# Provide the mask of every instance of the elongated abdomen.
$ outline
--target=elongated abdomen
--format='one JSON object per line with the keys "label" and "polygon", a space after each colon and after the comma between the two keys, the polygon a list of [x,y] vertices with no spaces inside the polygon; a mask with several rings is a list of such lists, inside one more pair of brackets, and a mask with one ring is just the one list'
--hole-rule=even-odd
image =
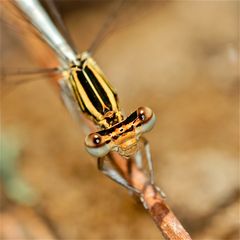
{"label": "elongated abdomen", "polygon": [[80,59],[80,63],[79,66],[72,66],[70,71],[69,79],[72,90],[75,98],[79,106],[83,112],[87,114],[94,119],[97,124],[102,125],[102,127],[106,128],[122,120],[118,105],[117,96],[113,89],[108,82],[100,69],[92,58],[88,56],[87,57],[83,55]]}

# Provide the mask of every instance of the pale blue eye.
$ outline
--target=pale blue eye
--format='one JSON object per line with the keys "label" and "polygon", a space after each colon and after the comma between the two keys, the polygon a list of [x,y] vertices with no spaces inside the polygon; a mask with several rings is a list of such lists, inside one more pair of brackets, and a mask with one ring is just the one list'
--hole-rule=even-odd
{"label": "pale blue eye", "polygon": [[138,134],[141,134],[150,131],[153,127],[156,121],[156,117],[152,110],[150,108],[146,107],[139,107],[137,111],[138,115],[138,119],[140,120],[141,124],[141,126],[138,131]]}
{"label": "pale blue eye", "polygon": [[102,137],[99,133],[95,132],[97,133],[92,133],[87,136],[86,135],[85,142],[86,150],[92,155],[96,157],[102,157],[108,154],[111,149],[110,144],[105,142],[104,137]]}
{"label": "pale blue eye", "polygon": [[102,157],[108,154],[111,149],[110,148],[107,144],[105,144],[99,147],[87,147],[86,145],[86,151],[87,149],[88,153],[95,157]]}
{"label": "pale blue eye", "polygon": [[150,131],[153,127],[156,121],[156,117],[154,113],[152,113],[152,115],[150,119],[146,122],[142,124],[142,127],[141,132],[144,133]]}

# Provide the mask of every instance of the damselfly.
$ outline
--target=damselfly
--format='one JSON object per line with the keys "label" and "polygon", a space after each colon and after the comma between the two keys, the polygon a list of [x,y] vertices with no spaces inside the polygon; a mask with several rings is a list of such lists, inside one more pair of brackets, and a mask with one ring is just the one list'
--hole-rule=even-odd
{"label": "damselfly", "polygon": [[[174,196],[174,208],[196,229],[198,222],[206,221],[205,214],[219,211],[212,206],[221,206],[224,198],[228,199],[228,194],[235,189],[236,184],[234,178],[236,167],[230,159],[235,159],[236,119],[235,100],[237,96],[236,86],[238,77],[237,69],[237,7],[236,2],[216,2],[170,1],[164,8],[160,7],[149,16],[126,28],[119,29],[103,42],[102,47],[94,57],[104,70],[118,90],[122,106],[129,111],[143,105],[154,106],[154,112],[162,117],[161,121],[150,134],[154,158],[162,157],[161,166],[156,161],[156,166],[163,185],[167,183],[169,195]],[[86,238],[95,226],[101,222],[104,226],[112,226],[111,224],[119,214],[113,210],[115,204],[124,200],[100,183],[104,179],[95,174],[86,160],[89,156],[81,150],[83,139],[73,122],[66,120],[58,98],[54,97],[47,83],[36,81],[18,89],[6,98],[4,117],[7,123],[20,123],[28,133],[27,148],[24,160],[24,168],[29,178],[44,196],[50,196],[50,207],[68,208],[60,217],[65,220],[74,211],[70,218],[75,233],[76,226],[85,226],[80,216],[84,211],[91,212],[91,225],[85,236],[81,233],[82,238]],[[75,52],[66,58],[57,49],[61,64],[53,64],[52,59],[44,54],[47,67],[54,67],[62,79],[61,84],[64,99],[75,116],[89,116],[87,123],[97,126],[98,119],[105,115],[104,109],[112,107],[116,102],[115,117],[109,119],[109,123],[117,126],[122,119],[115,93],[109,85],[100,96],[94,95],[98,101],[96,108],[91,106],[92,98],[88,102],[87,106],[91,113],[81,114],[81,102],[78,95],[73,93],[73,89],[82,94],[88,90],[80,91],[80,82],[74,87],[79,72],[84,73],[79,62],[86,58],[92,60],[84,66],[94,68],[96,74],[102,72],[93,63],[92,57],[88,58],[86,54],[78,56]],[[91,10],[90,17],[85,11],[77,12],[71,5],[71,11],[65,12],[66,20],[78,46],[87,49],[101,23],[97,10]],[[115,136],[121,136],[116,139],[110,139],[110,145],[91,146],[93,140],[99,142],[99,138],[90,138],[89,151],[99,156],[110,149],[120,151],[117,147],[122,145],[123,137],[119,128],[110,127],[113,131],[107,132],[109,128],[106,122],[91,132],[103,131],[103,140],[107,141],[108,133]],[[133,191],[138,190],[143,191],[143,185],[136,185],[132,178],[126,178],[118,169],[111,165],[106,170],[106,164],[111,162],[104,160],[104,164],[99,159],[99,169],[104,167],[104,172]],[[126,229],[126,220],[134,231],[123,238],[138,238],[136,234],[141,231],[147,240],[154,229],[149,230],[150,225],[140,228],[138,224],[142,219],[140,215],[130,217],[128,213],[121,230]],[[140,139],[139,151],[134,156],[118,158],[126,168],[133,162],[142,170],[147,169],[141,166],[144,153],[149,153]],[[24,66],[25,52],[8,58],[5,66],[12,69]],[[137,132],[128,131],[130,126],[123,120],[127,140],[137,140]],[[104,202],[108,207],[101,212],[97,223],[94,211],[102,209],[100,196],[104,191]],[[87,1],[98,9],[106,1]],[[28,44],[28,52],[42,52],[34,45]],[[145,8],[151,2],[163,2],[161,1],[127,1],[128,3],[145,2]],[[121,156],[115,151],[110,151],[107,157],[116,156]],[[65,222],[61,227],[68,228],[62,231],[67,233],[70,225]],[[118,204],[119,211],[130,210],[124,204],[122,208]],[[164,208],[160,208],[165,211],[155,219],[161,220],[166,212]],[[93,85],[90,90],[100,92],[99,88]],[[138,145],[133,142],[129,142],[132,147],[131,151]],[[106,220],[105,211],[113,217]],[[8,44],[8,51],[17,43]],[[104,235],[104,238],[114,238],[114,235]],[[105,78],[95,78],[106,83]],[[114,96],[113,101],[109,101],[110,96]],[[55,219],[59,218],[60,213],[55,215]],[[224,178],[220,176],[233,176],[230,178]],[[70,82],[71,73],[75,74]],[[42,198],[43,204],[49,204]],[[93,70],[85,68],[89,73]],[[44,72],[49,74],[50,68]],[[175,231],[179,229],[173,224]],[[129,176],[134,174],[129,171]],[[56,208],[51,213],[57,212]],[[94,109],[96,114],[92,114]]]}
{"label": "damselfly", "polygon": [[[78,119],[81,111],[96,126],[96,130],[87,135],[85,142],[86,149],[92,155],[98,158],[98,167],[102,172],[115,181],[132,191],[138,193],[142,191],[133,187],[115,168],[105,165],[105,156],[114,151],[121,155],[125,161],[135,161],[139,168],[143,167],[144,158],[146,158],[150,179],[146,184],[154,185],[153,174],[153,170],[149,145],[146,139],[141,135],[151,130],[154,124],[156,119],[155,115],[151,109],[147,107],[140,107],[128,116],[124,116],[118,104],[118,97],[115,91],[108,81],[103,73],[91,56],[93,50],[95,49],[98,42],[103,37],[105,29],[111,20],[113,20],[120,8],[124,5],[125,1],[119,1],[111,14],[88,50],[78,55],[71,43],[61,35],[37,0],[23,0],[13,2],[25,15],[28,21],[30,21],[44,41],[48,43],[55,52],[60,60],[60,66],[56,68],[52,69],[52,72],[57,72],[61,74],[63,78],[59,81],[61,88],[61,94],[65,104]],[[55,15],[58,16],[56,10],[54,10]],[[47,71],[51,73],[51,69]]]}

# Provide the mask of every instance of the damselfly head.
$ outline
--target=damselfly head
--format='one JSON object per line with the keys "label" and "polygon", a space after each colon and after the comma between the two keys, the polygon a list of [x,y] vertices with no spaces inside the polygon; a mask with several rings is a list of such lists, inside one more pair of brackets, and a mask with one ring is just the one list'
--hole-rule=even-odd
{"label": "damselfly head", "polygon": [[92,155],[96,157],[102,157],[106,155],[111,151],[117,151],[121,155],[125,157],[129,157],[137,152],[138,148],[139,139],[142,134],[151,130],[156,120],[155,115],[150,108],[144,107],[140,107],[134,112],[130,115],[124,120],[110,128],[96,132],[97,133],[92,133],[87,136],[85,140],[85,145],[88,152]]}

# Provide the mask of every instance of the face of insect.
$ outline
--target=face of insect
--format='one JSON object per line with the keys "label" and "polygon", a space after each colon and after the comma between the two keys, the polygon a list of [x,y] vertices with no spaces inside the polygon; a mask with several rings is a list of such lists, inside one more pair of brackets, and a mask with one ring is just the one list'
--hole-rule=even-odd
{"label": "face of insect", "polygon": [[129,157],[135,153],[138,149],[138,144],[140,136],[144,133],[150,131],[153,127],[156,120],[155,115],[150,108],[144,107],[140,107],[128,117],[123,121],[119,123],[108,129],[89,134],[85,139],[85,143],[87,151],[92,155],[96,157],[102,157],[106,155],[111,151],[116,151],[120,154],[125,157]]}

